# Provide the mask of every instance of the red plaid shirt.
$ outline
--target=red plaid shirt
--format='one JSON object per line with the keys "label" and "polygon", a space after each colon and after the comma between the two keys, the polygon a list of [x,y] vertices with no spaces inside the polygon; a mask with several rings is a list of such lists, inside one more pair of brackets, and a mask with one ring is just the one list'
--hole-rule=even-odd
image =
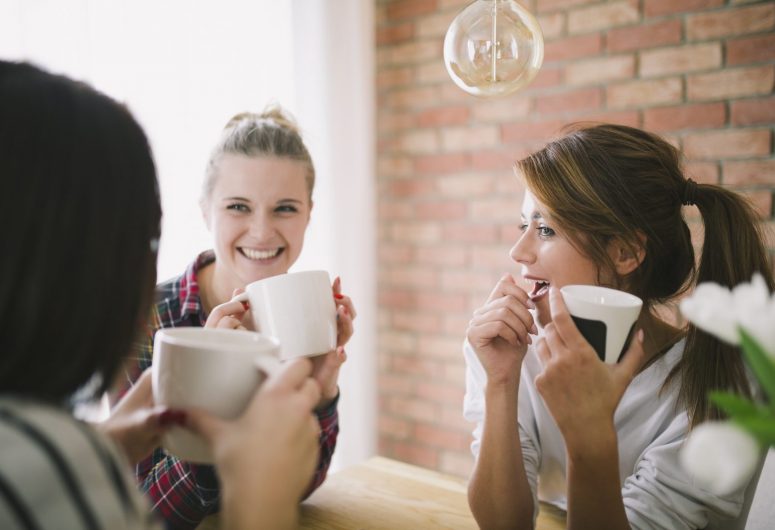
{"label": "red plaid shirt", "polygon": [[[153,510],[165,523],[168,529],[193,529],[208,515],[218,512],[220,496],[218,478],[213,466],[184,462],[167,453],[161,448],[157,448],[151,456],[137,464],[135,471],[140,488],[150,499]],[[197,271],[215,260],[214,254],[209,251],[200,254],[183,275],[158,285],[148,334],[137,346],[126,371],[127,382],[119,391],[120,397],[152,363],[153,339],[156,331],[161,328],[203,326],[207,317],[202,307],[197,280]],[[337,398],[329,407],[317,413],[321,428],[320,445],[320,457],[315,474],[305,497],[317,488],[324,481],[336,443],[338,432]]]}

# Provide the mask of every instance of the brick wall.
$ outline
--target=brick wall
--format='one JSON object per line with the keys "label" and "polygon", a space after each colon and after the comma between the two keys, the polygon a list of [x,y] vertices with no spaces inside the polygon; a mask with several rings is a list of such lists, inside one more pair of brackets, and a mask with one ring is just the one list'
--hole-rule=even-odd
{"label": "brick wall", "polygon": [[459,90],[448,77],[442,61],[442,45],[447,26],[469,0],[377,0],[377,25],[379,328],[379,453],[465,477],[473,465],[469,450],[471,427],[460,416],[465,383],[461,343],[472,310],[480,305],[503,271],[516,272],[507,252],[516,239],[521,194],[510,168],[514,160],[543,145],[565,123],[580,120],[601,120],[641,127],[664,135],[687,154],[687,173],[699,182],[720,183],[751,197],[770,233],[769,248],[775,248],[772,204],[775,179],[773,148],[775,57],[775,2],[732,0],[527,0],[522,4],[536,14],[545,34],[545,62],[536,80],[524,91],[503,99],[479,100]]}

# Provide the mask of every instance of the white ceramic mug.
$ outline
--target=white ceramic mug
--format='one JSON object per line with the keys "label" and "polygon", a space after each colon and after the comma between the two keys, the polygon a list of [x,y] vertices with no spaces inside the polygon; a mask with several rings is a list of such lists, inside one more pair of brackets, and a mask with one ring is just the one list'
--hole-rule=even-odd
{"label": "white ceramic mug", "polygon": [[[276,339],[250,331],[186,327],[162,329],[155,334],[152,370],[152,390],[155,403],[176,409],[200,408],[225,419],[237,418],[244,410],[255,392],[265,379],[276,373],[280,366],[278,358],[279,344]],[[207,442],[198,435],[182,427],[173,427],[163,435],[162,445],[172,454],[186,461],[201,463],[213,463],[213,457]]]}
{"label": "white ceramic mug", "polygon": [[246,288],[246,292],[236,298],[249,301],[252,318],[255,329],[264,334],[276,337],[280,343],[280,358],[284,360],[298,357],[324,354],[336,348],[337,336],[336,307],[329,275],[326,271],[317,270],[288,273],[270,277],[249,284]]}
{"label": "white ceramic mug", "polygon": [[596,351],[599,358],[607,363],[616,363],[628,344],[642,305],[642,299],[629,293],[609,288],[591,285],[567,285],[560,289],[566,306],[580,332]]}

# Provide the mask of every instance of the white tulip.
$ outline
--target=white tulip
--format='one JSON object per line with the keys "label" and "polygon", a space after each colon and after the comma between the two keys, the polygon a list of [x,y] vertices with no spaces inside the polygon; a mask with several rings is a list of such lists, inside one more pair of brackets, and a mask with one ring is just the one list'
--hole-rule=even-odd
{"label": "white tulip", "polygon": [[680,307],[682,314],[697,327],[732,345],[739,345],[739,328],[745,329],[769,355],[775,358],[775,294],[771,295],[762,276],[758,273],[753,276],[751,283],[741,283],[730,290],[712,282],[708,282],[698,285],[693,294],[682,301]]}
{"label": "white tulip", "polygon": [[739,345],[739,339],[736,318],[734,310],[732,293],[727,289],[715,283],[707,282],[698,285],[692,295],[682,300],[680,306],[681,313],[697,327],[732,345]]}
{"label": "white tulip", "polygon": [[683,466],[701,487],[717,495],[725,495],[735,492],[746,485],[756,470],[761,457],[758,442],[744,430],[730,422],[707,422],[696,427],[691,433],[680,453],[680,459]]}

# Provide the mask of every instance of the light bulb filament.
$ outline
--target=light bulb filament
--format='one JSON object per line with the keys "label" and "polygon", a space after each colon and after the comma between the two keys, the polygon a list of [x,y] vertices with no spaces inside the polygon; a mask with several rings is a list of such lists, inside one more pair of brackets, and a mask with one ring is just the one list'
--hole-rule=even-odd
{"label": "light bulb filament", "polygon": [[491,82],[497,82],[497,43],[497,0],[494,0],[492,8],[492,25],[491,38],[492,42],[490,47],[491,57]]}

